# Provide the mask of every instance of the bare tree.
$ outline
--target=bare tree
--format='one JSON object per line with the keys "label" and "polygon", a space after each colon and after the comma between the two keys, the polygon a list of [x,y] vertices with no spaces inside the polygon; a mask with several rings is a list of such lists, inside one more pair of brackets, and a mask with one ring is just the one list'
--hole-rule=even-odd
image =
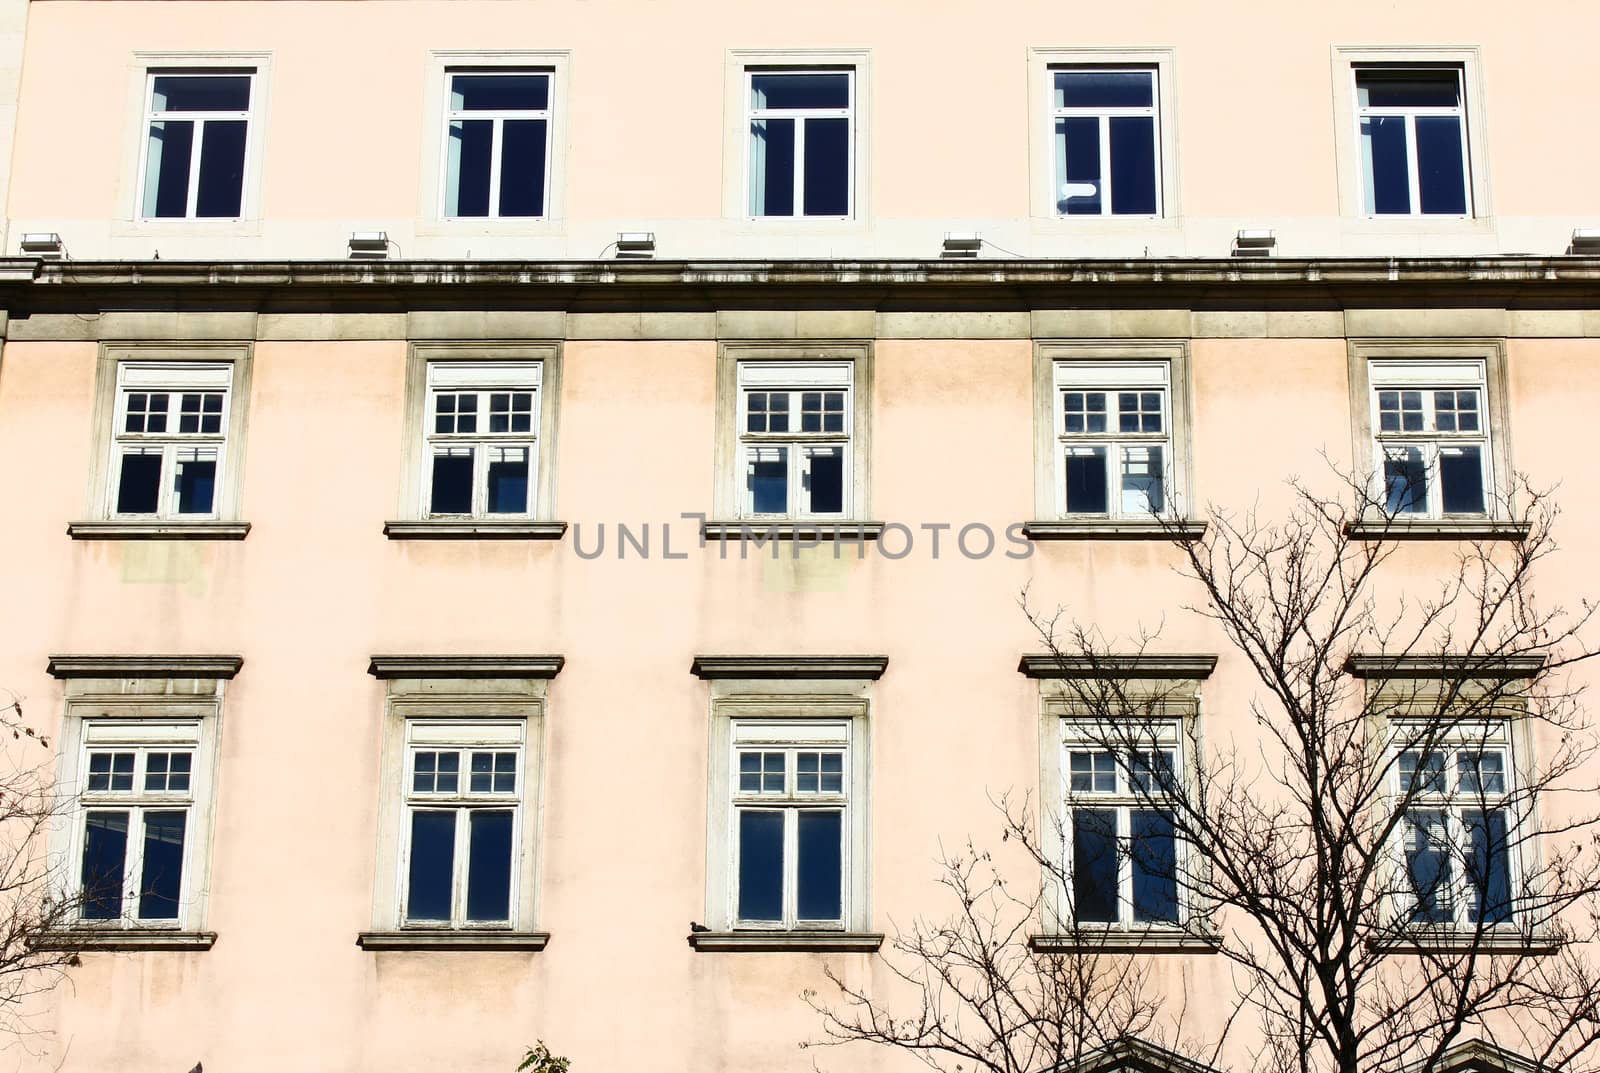
{"label": "bare tree", "polygon": [[[1593,608],[1546,606],[1534,598],[1534,576],[1553,553],[1554,501],[1521,483],[1499,510],[1511,539],[1462,543],[1448,572],[1418,582],[1418,558],[1402,552],[1403,525],[1356,475],[1333,497],[1293,484],[1293,504],[1280,521],[1213,510],[1202,539],[1173,538],[1197,595],[1187,609],[1211,623],[1235,672],[1249,668],[1250,710],[1210,716],[1203,743],[1196,719],[1173,719],[1174,696],[1131,672],[1160,645],[1154,633],[1117,645],[1066,610],[1026,611],[1058,672],[1048,682],[1071,711],[1072,770],[1062,807],[1046,801],[1037,825],[1028,809],[1004,808],[1005,835],[1026,849],[1067,908],[1053,917],[1050,897],[1014,901],[1044,929],[1074,933],[1066,965],[1092,965],[1099,979],[1140,981],[1140,960],[1095,943],[1114,933],[1092,906],[1075,858],[1110,852],[1156,902],[1184,908],[1146,913],[1148,932],[1181,933],[1213,948],[1234,967],[1235,995],[1206,995],[1213,1008],[1250,1010],[1249,1065],[1279,1073],[1368,1073],[1435,1068],[1454,1043],[1485,1035],[1551,1069],[1581,1069],[1600,1034],[1600,855],[1596,742],[1568,668],[1592,654],[1583,639]],[[963,948],[900,938],[896,974],[914,984],[931,978],[958,998],[961,1017],[924,981],[918,1014],[895,1020],[893,999],[839,986],[841,1005],[818,1001],[830,1041],[860,1040],[967,1057],[992,1070],[1038,1070],[1152,1024],[1179,1025],[1197,997],[1138,990],[1140,1018],[1108,1017],[1127,996],[1039,987],[1043,956],[1023,953],[1027,928],[999,929],[992,904],[985,919],[962,926],[1019,952],[985,955],[982,990],[957,990],[947,974],[972,959]],[[1144,820],[1142,829],[1095,830],[1095,777],[1106,772]],[[982,1062],[997,1037],[1043,1021],[1071,1037],[1044,1049],[1004,1047],[1007,1064]],[[1213,1020],[1208,1048],[1215,1064],[1233,1019]],[[1015,1008],[1005,1019],[981,1017],[999,994]],[[1060,1016],[1069,1000],[1095,1023]]]}

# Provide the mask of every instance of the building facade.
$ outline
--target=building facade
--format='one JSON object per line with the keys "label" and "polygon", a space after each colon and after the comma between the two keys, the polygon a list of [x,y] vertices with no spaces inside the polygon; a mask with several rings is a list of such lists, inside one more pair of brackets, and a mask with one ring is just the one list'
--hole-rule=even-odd
{"label": "building facade", "polygon": [[[936,882],[941,845],[998,839],[998,794],[1057,800],[1071,777],[1019,594],[1124,638],[1161,626],[1152,650],[1180,656],[1209,739],[1248,733],[1254,680],[1212,625],[1190,614],[1171,529],[1200,533],[1212,507],[1284,509],[1288,478],[1370,470],[1409,536],[1393,568],[1419,585],[1451,569],[1462,541],[1516,536],[1503,502],[1517,473],[1560,489],[1562,551],[1540,577],[1556,593],[1592,593],[1600,479],[1575,442],[1600,396],[1598,149],[1566,119],[1594,94],[1584,72],[1593,14],[1577,3],[1539,17],[1485,2],[1204,7],[1161,0],[1084,11],[1030,1],[991,9],[822,3],[795,10],[608,0],[310,3],[41,0],[7,5],[0,47],[20,55],[0,276],[0,501],[8,504],[0,683],[21,697],[73,801],[51,844],[93,934],[67,985],[39,1001],[22,1069],[508,1071],[536,1037],[589,1070],[803,1071],[821,1023],[800,997],[831,967],[854,986],[896,986],[874,953],[897,922],[944,911]],[[1229,994],[1226,960],[1156,941],[1146,955],[1172,993]],[[1101,893],[1107,922],[1145,933],[1188,911],[1117,882]],[[905,1057],[849,1047],[827,1055],[828,1069],[911,1069]]]}

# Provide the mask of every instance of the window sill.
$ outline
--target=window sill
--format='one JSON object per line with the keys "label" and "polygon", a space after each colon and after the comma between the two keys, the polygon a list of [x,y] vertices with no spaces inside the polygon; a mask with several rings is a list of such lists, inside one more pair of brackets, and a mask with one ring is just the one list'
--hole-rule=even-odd
{"label": "window sill", "polygon": [[244,540],[251,527],[250,523],[241,521],[212,520],[175,521],[82,520],[68,523],[67,534],[75,540]]}
{"label": "window sill", "polygon": [[810,541],[827,539],[857,541],[878,539],[886,525],[882,522],[843,520],[808,520],[774,518],[770,519],[714,520],[701,522],[702,540],[806,540]]}
{"label": "window sill", "polygon": [[356,946],[369,951],[506,951],[539,952],[547,946],[550,936],[548,932],[483,931],[444,929],[417,929],[400,931],[364,932],[357,935]]}
{"label": "window sill", "polygon": [[216,932],[192,932],[188,931],[122,928],[92,928],[84,927],[49,932],[31,944],[36,950],[55,951],[207,951],[216,943]]}
{"label": "window sill", "polygon": [[1033,934],[1028,937],[1031,952],[1042,954],[1100,953],[1168,953],[1215,954],[1221,949],[1221,937],[1215,934],[1152,930],[1142,931],[1082,930],[1076,933]]}
{"label": "window sill", "polygon": [[392,540],[450,540],[495,539],[558,540],[562,538],[568,527],[567,522],[557,521],[474,519],[413,519],[385,521],[383,528],[384,535]]}
{"label": "window sill", "polygon": [[1346,535],[1355,540],[1525,540],[1529,535],[1531,526],[1525,522],[1476,518],[1420,521],[1396,520],[1357,521],[1346,525]]}
{"label": "window sill", "polygon": [[884,940],[884,934],[836,931],[696,931],[686,938],[693,950],[704,952],[845,952],[868,953],[879,951]]}
{"label": "window sill", "polygon": [[1110,521],[1095,519],[1075,520],[1059,519],[1055,520],[1034,520],[1023,523],[1023,533],[1032,540],[1163,540],[1187,542],[1200,539],[1206,531],[1206,523],[1202,520],[1142,521]]}
{"label": "window sill", "polygon": [[1366,944],[1371,951],[1387,953],[1425,955],[1429,954],[1452,955],[1466,954],[1535,956],[1554,954],[1562,944],[1555,935],[1549,932],[1528,933],[1512,929],[1486,931],[1482,933],[1441,929],[1434,931],[1400,932],[1369,938]]}

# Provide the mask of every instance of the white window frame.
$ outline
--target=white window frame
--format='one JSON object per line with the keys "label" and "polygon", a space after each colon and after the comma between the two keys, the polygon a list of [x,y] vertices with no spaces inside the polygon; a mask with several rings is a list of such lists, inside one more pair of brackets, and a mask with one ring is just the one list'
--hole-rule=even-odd
{"label": "white window frame", "polygon": [[[1119,217],[1130,220],[1162,218],[1165,214],[1163,177],[1165,170],[1163,153],[1161,69],[1158,65],[1052,63],[1047,65],[1050,139],[1052,185],[1056,195],[1056,217],[1064,219],[1106,217]],[[1150,117],[1153,121],[1154,184],[1156,204],[1154,213],[1115,213],[1110,177],[1110,120],[1114,117]],[[1057,121],[1070,118],[1097,118],[1099,123],[1101,209],[1099,213],[1070,214],[1059,208],[1060,189],[1063,184],[1059,158],[1055,149],[1055,128]],[[1078,107],[1056,105],[1054,79],[1057,72],[1094,71],[1112,73],[1142,73],[1150,75],[1152,103],[1149,107],[1122,106]]]}
{"label": "white window frame", "polygon": [[[738,369],[738,472],[744,479],[738,516],[750,518],[847,518],[852,514],[854,499],[854,393],[855,371],[852,361],[821,362],[740,362]],[[750,482],[758,450],[783,447],[787,452],[787,503],[784,512],[757,514]],[[841,452],[841,509],[836,512],[818,512],[801,508],[809,497],[804,487],[811,477],[809,447],[838,447]],[[844,393],[843,431],[802,432],[799,428],[802,396],[806,393],[835,393]],[[760,393],[789,395],[790,431],[752,433],[748,429],[750,395]]]}
{"label": "white window frame", "polygon": [[[1356,143],[1361,163],[1361,189],[1364,214],[1370,218],[1409,217],[1471,219],[1474,215],[1472,171],[1474,165],[1471,142],[1468,135],[1467,88],[1464,70],[1458,65],[1443,65],[1432,67],[1408,65],[1398,67],[1361,64],[1352,67],[1350,88],[1353,95]],[[1463,188],[1466,211],[1462,213],[1424,213],[1420,203],[1420,177],[1416,138],[1416,126],[1418,117],[1453,117],[1457,119],[1460,131]],[[1399,118],[1404,120],[1408,167],[1408,192],[1410,211],[1403,213],[1377,213],[1375,205],[1375,192],[1371,189],[1368,177],[1367,156],[1361,134],[1361,121],[1374,118]],[[1449,74],[1455,81],[1460,104],[1452,108],[1411,106],[1365,107],[1360,104],[1360,88],[1363,75],[1374,72],[1409,74],[1421,78]]]}
{"label": "white window frame", "polygon": [[[745,215],[752,221],[778,220],[801,221],[843,221],[855,218],[857,197],[856,69],[852,66],[783,66],[777,67],[749,66],[744,69],[744,195]],[[844,118],[849,124],[847,139],[847,211],[842,215],[808,215],[804,213],[805,136],[806,120],[815,118]],[[753,203],[753,177],[751,173],[754,139],[751,129],[754,122],[765,119],[792,119],[795,123],[794,177],[794,206],[797,211],[785,216],[755,213]],[[758,75],[778,75],[831,74],[847,76],[849,105],[842,109],[797,108],[785,109],[756,108],[753,102],[753,80]]]}
{"label": "white window frame", "polygon": [[[1064,518],[1143,520],[1175,516],[1172,475],[1174,469],[1171,364],[1166,361],[1094,362],[1057,360],[1053,363],[1056,490],[1056,514]],[[1077,512],[1069,510],[1066,454],[1074,449],[1102,447],[1106,452],[1107,512]],[[1160,448],[1162,453],[1162,509],[1158,511],[1127,511],[1123,506],[1122,464],[1129,449]],[[1112,426],[1119,424],[1118,395],[1125,393],[1146,394],[1154,392],[1161,396],[1161,433],[1123,432]],[[1069,432],[1066,428],[1065,402],[1068,394],[1091,393],[1106,394],[1107,432]]]}
{"label": "white window frame", "polygon": [[[1427,510],[1394,515],[1399,520],[1442,520],[1456,518],[1483,519],[1494,515],[1498,487],[1492,443],[1487,363],[1484,359],[1428,361],[1372,358],[1368,364],[1368,406],[1377,503],[1388,504],[1385,464],[1388,450],[1413,447],[1422,449],[1426,474]],[[1480,448],[1484,511],[1450,514],[1444,513],[1440,466],[1441,451],[1460,446]],[[1479,429],[1472,432],[1441,432],[1435,429],[1435,390],[1476,390],[1479,402]],[[1421,432],[1385,432],[1380,427],[1379,407],[1381,391],[1419,391],[1422,396],[1424,428]]]}
{"label": "white window frame", "polygon": [[[141,146],[139,150],[134,218],[141,223],[160,223],[184,221],[213,221],[224,222],[248,219],[254,215],[252,179],[256,171],[257,133],[259,105],[260,71],[255,67],[153,66],[146,68],[142,108]],[[208,121],[240,121],[246,122],[245,149],[240,184],[240,210],[236,217],[201,217],[196,215],[199,189],[199,177],[205,125]],[[195,123],[196,135],[191,145],[186,211],[180,218],[146,215],[150,128],[157,121],[191,121]],[[204,77],[209,76],[235,76],[248,78],[250,107],[242,112],[208,112],[156,111],[154,104],[154,83],[157,77]]]}
{"label": "white window frame", "polygon": [[[509,220],[543,221],[551,216],[555,120],[558,107],[556,70],[549,66],[494,65],[490,66],[448,66],[443,73],[443,119],[440,136],[437,215],[440,220],[451,223]],[[499,208],[504,121],[509,120],[543,120],[545,124],[543,199],[539,213],[531,216],[501,216]],[[451,124],[459,120],[491,120],[494,124],[491,146],[489,212],[481,216],[450,215],[448,211],[450,155],[448,150]],[[455,110],[450,107],[453,79],[459,75],[537,75],[546,78],[546,109],[484,111],[480,110]]]}
{"label": "white window frame", "polygon": [[[484,930],[504,931],[514,924],[521,895],[522,871],[520,860],[525,820],[524,798],[527,774],[526,720],[475,720],[412,718],[405,721],[405,757],[401,793],[404,800],[396,896],[401,928]],[[417,812],[453,812],[455,820],[454,853],[451,882],[451,917],[447,921],[429,918],[411,919],[408,914],[412,816]],[[507,919],[476,921],[467,919],[467,885],[470,845],[470,813],[481,809],[512,812],[512,835]],[[454,793],[420,793],[415,790],[413,760],[418,752],[457,752],[463,758],[458,773],[459,789]],[[515,790],[510,793],[475,793],[470,790],[470,763],[473,752],[512,752],[516,755]]]}
{"label": "white window frame", "polygon": [[[728,844],[732,852],[727,864],[730,881],[727,915],[735,930],[844,930],[849,914],[849,892],[851,885],[852,812],[850,801],[853,773],[851,741],[852,727],[850,720],[773,720],[735,719],[732,724],[727,792],[730,798]],[[739,918],[740,818],[744,812],[779,812],[784,816],[782,918],[777,921],[747,920]],[[798,917],[798,814],[809,808],[841,813],[840,916],[833,919],[805,919]],[[806,794],[797,788],[797,758],[802,752],[843,752],[842,791]],[[740,755],[747,752],[778,753],[785,755],[785,790],[774,793],[740,791]]]}
{"label": "white window frame", "polygon": [[[232,363],[119,361],[117,367],[105,512],[107,518],[177,521],[219,518],[229,472],[228,441],[232,418],[234,370]],[[123,463],[128,454],[159,451],[161,458],[157,510],[153,513],[122,513],[117,510]],[[179,454],[192,450],[212,451],[215,455],[212,508],[209,512],[179,513],[176,485]],[[182,394],[222,394],[219,432],[182,433],[178,429]],[[166,429],[159,433],[127,431],[129,400],[133,395],[169,395]]]}
{"label": "white window frame", "polygon": [[[423,414],[422,475],[418,516],[424,518],[531,518],[539,516],[541,421],[544,398],[542,361],[429,361],[426,369],[427,387]],[[467,514],[435,512],[432,508],[432,462],[440,450],[471,450],[473,462],[472,507]],[[488,512],[488,469],[493,451],[525,449],[528,457],[527,504],[524,512]],[[529,431],[495,433],[488,428],[491,416],[490,401],[493,394],[529,394],[533,395]],[[436,431],[437,401],[440,395],[476,395],[478,429],[471,433],[440,433]]]}

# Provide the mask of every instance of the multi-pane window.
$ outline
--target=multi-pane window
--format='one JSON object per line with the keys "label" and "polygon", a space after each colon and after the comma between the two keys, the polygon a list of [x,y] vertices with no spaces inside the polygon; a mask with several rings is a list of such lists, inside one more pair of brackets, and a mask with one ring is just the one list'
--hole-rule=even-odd
{"label": "multi-pane window", "polygon": [[848,881],[850,818],[850,725],[845,722],[737,722],[733,726],[730,778],[733,863],[732,918],[738,927],[783,929],[844,927]]}
{"label": "multi-pane window", "polygon": [[1052,111],[1056,212],[1065,215],[1161,215],[1160,121],[1156,70],[1148,68],[1073,67],[1051,69]]}
{"label": "multi-pane window", "polygon": [[80,884],[80,917],[84,922],[178,927],[188,895],[190,833],[193,828],[200,735],[198,722],[108,721],[87,722],[83,737],[77,831],[77,878]]}
{"label": "multi-pane window", "polygon": [[217,516],[218,484],[224,471],[233,369],[229,363],[119,363],[114,425],[110,513],[116,517],[203,518]]}
{"label": "multi-pane window", "polygon": [[849,217],[853,211],[853,109],[855,72],[851,70],[782,71],[748,69],[748,203],[751,217]]}
{"label": "multi-pane window", "polygon": [[433,927],[510,927],[514,917],[524,779],[524,722],[467,723],[411,721],[407,726],[404,802],[403,923]]}
{"label": "multi-pane window", "polygon": [[255,73],[247,71],[157,72],[149,74],[141,211],[142,218],[236,218],[244,215],[244,192]]}
{"label": "multi-pane window", "polygon": [[1485,407],[1485,368],[1482,362],[1394,362],[1374,360],[1369,364],[1377,472],[1381,474],[1384,511],[1395,516],[1434,518],[1487,513],[1487,489],[1491,487],[1489,423]]}
{"label": "multi-pane window", "polygon": [[1459,68],[1433,69],[1374,67],[1354,70],[1365,212],[1369,215],[1471,215],[1470,168],[1463,91],[1463,71]]}
{"label": "multi-pane window", "polygon": [[1115,733],[1065,720],[1063,750],[1066,856],[1071,881],[1070,900],[1071,919],[1078,924],[1125,926],[1177,925],[1180,921],[1179,876],[1179,846],[1172,807],[1163,807],[1163,799],[1173,796],[1181,762],[1176,726],[1162,726],[1146,745],[1135,748],[1121,742]]}
{"label": "multi-pane window", "polygon": [[424,434],[426,464],[422,495],[424,516],[527,516],[535,510],[542,365],[537,362],[429,362]]}
{"label": "multi-pane window", "polygon": [[552,78],[548,71],[499,70],[447,72],[448,90],[443,215],[448,218],[538,217],[546,215]]}
{"label": "multi-pane window", "polygon": [[1446,741],[1401,727],[1396,738],[1393,768],[1396,792],[1404,807],[1399,840],[1404,879],[1402,894],[1404,923],[1469,926],[1509,923],[1513,918],[1513,839],[1515,832],[1511,754],[1503,722],[1456,729]]}
{"label": "multi-pane window", "polygon": [[742,513],[747,516],[842,516],[852,508],[852,362],[803,363],[751,362],[739,364],[739,466],[744,485]]}
{"label": "multi-pane window", "polygon": [[1055,363],[1055,422],[1058,458],[1057,492],[1060,514],[1138,519],[1169,512],[1170,507],[1169,470],[1172,463],[1172,438],[1170,414],[1170,366],[1165,362],[1093,363],[1076,361]]}

